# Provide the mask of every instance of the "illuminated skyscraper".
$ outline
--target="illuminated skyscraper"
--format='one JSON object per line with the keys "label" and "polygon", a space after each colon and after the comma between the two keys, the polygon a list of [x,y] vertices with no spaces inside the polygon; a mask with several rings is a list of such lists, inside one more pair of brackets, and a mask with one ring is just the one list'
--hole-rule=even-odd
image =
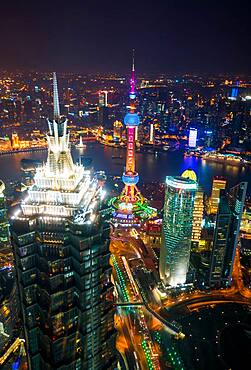
{"label": "illuminated skyscraper", "polygon": [[114,141],[120,141],[122,138],[123,125],[121,121],[116,120],[113,125],[113,137]]}
{"label": "illuminated skyscraper", "polygon": [[12,148],[14,149],[18,149],[19,147],[19,137],[17,133],[13,133],[11,137]]}
{"label": "illuminated skyscraper", "polygon": [[17,279],[20,298],[28,357],[29,369],[67,370],[72,369],[114,369],[116,364],[115,347],[115,331],[113,325],[112,285],[110,281],[111,268],[109,264],[109,237],[110,229],[105,215],[106,211],[102,202],[104,191],[97,177],[80,165],[74,164],[70,153],[69,136],[66,119],[60,116],[56,74],[53,78],[54,92],[54,120],[48,121],[49,131],[47,136],[48,148],[48,156],[46,164],[37,169],[34,179],[34,184],[28,191],[28,195],[22,202],[20,212],[14,215],[12,222],[12,232]]}
{"label": "illuminated skyscraper", "polygon": [[194,244],[198,244],[201,238],[202,224],[204,212],[204,192],[202,187],[198,185],[198,187],[195,194],[194,205],[193,218],[192,237],[192,242],[194,242]]}
{"label": "illuminated skyscraper", "polygon": [[165,197],[162,233],[162,243],[160,251],[160,276],[163,282],[172,286],[185,283],[189,264],[192,232],[193,214],[194,200],[197,184],[195,181],[181,177],[172,177],[168,176],[166,179],[166,193]]}
{"label": "illuminated skyscraper", "polygon": [[106,91],[100,91],[99,94],[99,107],[107,107],[108,103],[108,92]]}
{"label": "illuminated skyscraper", "polygon": [[[198,185],[198,187],[195,194],[194,205],[193,216],[192,237],[191,239],[193,243],[197,245],[199,243],[201,236],[202,224],[204,212],[204,192],[202,187]],[[190,180],[197,181],[197,177],[195,172],[193,170],[189,169],[182,173],[182,177],[192,179]]]}
{"label": "illuminated skyscraper", "polygon": [[3,182],[0,179],[0,268],[1,268],[8,265],[13,263],[13,256],[10,241],[9,224],[7,216],[6,202],[5,193],[4,195],[5,190],[5,186]]}
{"label": "illuminated skyscraper", "polygon": [[189,137],[188,144],[190,148],[195,148],[197,144],[197,129],[193,128],[190,128],[189,133]]}
{"label": "illuminated skyscraper", "polygon": [[235,100],[237,99],[239,92],[239,81],[237,81],[235,85],[232,87],[231,92],[231,98]]}
{"label": "illuminated skyscraper", "polygon": [[0,249],[1,251],[3,247],[4,249],[8,243],[9,245],[9,226],[7,216],[6,202],[4,193],[5,189],[5,185],[4,185],[3,181],[0,180]]}
{"label": "illuminated skyscraper", "polygon": [[239,233],[240,226],[247,187],[247,182],[243,182],[232,188],[228,194],[225,190],[220,190],[220,198],[214,234],[213,247],[211,258],[209,281],[210,286],[221,287],[226,287],[231,285],[232,273],[234,260]]}
{"label": "illuminated skyscraper", "polygon": [[221,189],[225,189],[226,185],[226,181],[224,178],[220,177],[214,177],[213,180],[211,197],[210,198],[210,213],[215,214],[217,213],[218,206],[219,202],[220,192]]}
{"label": "illuminated skyscraper", "polygon": [[109,115],[108,98],[108,92],[106,91],[101,91],[99,92],[98,101],[98,116],[99,124],[104,127],[109,128],[107,127],[111,128],[110,125]]}
{"label": "illuminated skyscraper", "polygon": [[154,122],[151,122],[150,125],[149,139],[149,143],[152,144],[154,144],[154,132],[155,130],[154,126]]}

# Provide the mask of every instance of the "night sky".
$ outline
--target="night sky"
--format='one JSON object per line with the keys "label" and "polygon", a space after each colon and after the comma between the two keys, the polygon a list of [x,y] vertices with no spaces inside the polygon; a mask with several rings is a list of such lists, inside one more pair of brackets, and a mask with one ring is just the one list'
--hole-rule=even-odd
{"label": "night sky", "polygon": [[60,0],[18,0],[2,1],[0,9],[0,68],[12,69],[32,69],[42,71],[53,70],[75,72],[127,72],[130,61],[132,47],[136,49],[136,61],[138,73],[152,72],[179,73],[187,72],[206,73],[224,72],[250,74],[251,59],[250,46],[250,8],[249,1],[235,0],[199,0],[137,0],[133,1],[119,0]]}

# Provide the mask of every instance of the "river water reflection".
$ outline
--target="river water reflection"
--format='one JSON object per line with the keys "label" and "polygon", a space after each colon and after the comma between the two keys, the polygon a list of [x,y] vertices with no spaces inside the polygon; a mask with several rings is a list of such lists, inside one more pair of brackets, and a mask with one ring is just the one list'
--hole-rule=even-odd
{"label": "river water reflection", "polygon": [[[224,176],[228,181],[228,185],[232,186],[241,181],[249,181],[248,194],[251,195],[251,166],[245,168],[240,166],[236,166],[213,162],[206,161],[199,158],[191,157],[184,157],[182,153],[176,152],[166,152],[157,154],[147,153],[136,153],[136,168],[139,173],[141,181],[147,182],[152,181],[164,181],[166,175],[180,175],[186,168],[192,168],[196,173],[200,183],[208,194],[211,190],[211,184],[213,176]],[[73,148],[72,152],[75,162],[79,159],[80,154],[93,159],[92,164],[96,170],[104,170],[107,174],[116,175],[121,175],[125,164],[125,155],[126,153],[124,149],[109,147],[96,143],[92,144],[88,142],[86,150],[81,150]],[[28,158],[46,160],[47,155],[46,151],[39,151],[30,153],[17,153],[9,155],[4,155],[0,156],[0,178],[5,181],[20,179],[20,161],[24,158]]]}

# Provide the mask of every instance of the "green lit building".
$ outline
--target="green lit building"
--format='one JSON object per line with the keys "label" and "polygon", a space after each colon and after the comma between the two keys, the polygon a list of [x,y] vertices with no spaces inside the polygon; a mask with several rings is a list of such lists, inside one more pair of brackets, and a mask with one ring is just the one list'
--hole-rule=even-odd
{"label": "green lit building", "polygon": [[194,200],[197,187],[197,183],[189,178],[168,176],[166,179],[166,188],[163,219],[162,230],[162,242],[160,252],[160,267],[159,265],[160,276],[164,284],[175,286],[186,283],[186,277],[189,265],[190,254],[192,233]]}
{"label": "green lit building", "polygon": [[9,226],[7,216],[6,201],[4,193],[5,187],[4,183],[0,179],[0,251],[4,246],[4,249],[9,242]]}
{"label": "green lit building", "polygon": [[210,287],[227,287],[231,285],[232,277],[232,273],[236,248],[238,241],[240,226],[246,194],[247,186],[247,182],[242,182],[231,189],[228,194],[224,189],[220,191],[218,210],[216,220],[216,224],[214,232],[213,247],[211,257],[209,280]]}
{"label": "green lit building", "polygon": [[7,216],[6,200],[5,195],[5,187],[4,183],[0,179],[0,268],[6,266],[11,265],[13,260],[12,248],[11,247],[10,241],[9,224]]}
{"label": "green lit building", "polygon": [[82,166],[74,164],[70,153],[69,136],[66,119],[60,117],[56,78],[54,73],[54,120],[48,121],[49,131],[47,136],[48,148],[47,162],[36,170],[33,184],[28,191],[28,195],[22,202],[20,212],[13,217],[11,226],[17,279],[28,358],[29,369],[40,370],[77,370],[114,369],[116,365],[116,357],[115,344],[116,334],[113,323],[114,308],[113,301],[113,287],[110,280],[111,274],[109,247],[109,237],[110,229],[103,203],[104,191],[98,178]]}

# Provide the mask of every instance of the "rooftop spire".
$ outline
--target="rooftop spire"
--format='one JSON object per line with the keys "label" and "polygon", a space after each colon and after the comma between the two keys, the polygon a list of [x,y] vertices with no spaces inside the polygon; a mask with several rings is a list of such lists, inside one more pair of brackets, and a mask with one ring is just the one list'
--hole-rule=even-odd
{"label": "rooftop spire", "polygon": [[132,55],[132,69],[131,73],[130,88],[130,98],[133,99],[135,98],[135,51],[133,48]]}
{"label": "rooftop spire", "polygon": [[60,118],[59,98],[58,94],[58,90],[57,81],[56,72],[53,72],[53,96],[54,114],[54,120],[56,120]]}

